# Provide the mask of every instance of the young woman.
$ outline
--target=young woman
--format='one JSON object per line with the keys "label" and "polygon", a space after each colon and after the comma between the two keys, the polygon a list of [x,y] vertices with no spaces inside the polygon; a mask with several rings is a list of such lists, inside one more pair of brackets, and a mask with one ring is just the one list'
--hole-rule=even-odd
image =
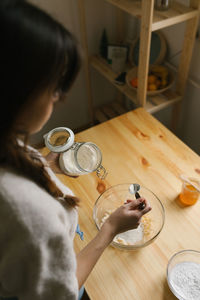
{"label": "young woman", "polygon": [[[37,300],[51,300],[78,299],[79,291],[92,269],[104,250],[110,243],[116,234],[137,227],[143,214],[147,213],[151,208],[145,199],[139,199],[135,201],[129,201],[118,209],[109,217],[93,240],[76,256],[73,249],[73,240],[77,224],[77,210],[78,200],[69,189],[58,180],[43,157],[35,150],[27,145],[28,136],[40,130],[50,117],[55,103],[67,92],[73,83],[79,69],[79,57],[75,40],[69,32],[44,12],[23,0],[0,0],[0,27],[1,32],[0,65],[1,74],[0,87],[1,92],[0,127],[0,259],[0,299]],[[141,211],[137,209],[140,202],[145,202],[146,207]]]}

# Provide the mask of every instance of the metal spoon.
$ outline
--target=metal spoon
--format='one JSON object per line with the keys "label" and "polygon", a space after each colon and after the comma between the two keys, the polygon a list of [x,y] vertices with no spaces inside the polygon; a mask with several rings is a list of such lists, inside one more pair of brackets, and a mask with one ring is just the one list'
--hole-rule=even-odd
{"label": "metal spoon", "polygon": [[[135,194],[136,199],[141,198],[140,194],[138,192],[140,189],[140,185],[136,183],[132,184],[129,186],[129,191],[131,194]],[[142,202],[138,205],[139,210],[143,210],[145,208],[145,204],[146,203]]]}
{"label": "metal spoon", "polygon": [[136,183],[134,183],[130,185],[129,188],[129,192],[132,194],[136,194],[136,191],[137,193],[140,189],[140,185]]}

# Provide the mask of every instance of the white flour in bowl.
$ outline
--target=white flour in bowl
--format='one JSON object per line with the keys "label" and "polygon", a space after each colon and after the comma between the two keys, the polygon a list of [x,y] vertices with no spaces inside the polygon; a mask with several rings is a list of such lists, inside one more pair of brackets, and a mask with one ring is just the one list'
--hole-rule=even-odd
{"label": "white flour in bowl", "polygon": [[125,232],[119,234],[115,236],[114,241],[120,243],[124,245],[133,245],[138,242],[142,240],[143,238],[143,229],[141,224],[135,229],[129,230]]}
{"label": "white flour in bowl", "polygon": [[192,262],[183,262],[176,264],[171,271],[169,275],[169,281],[174,290],[178,295],[184,299],[189,300],[200,300],[200,264]]}
{"label": "white flour in bowl", "polygon": [[[129,230],[127,231],[116,235],[113,240],[114,242],[119,243],[123,245],[133,245],[138,242],[142,240],[144,236],[144,232],[147,232],[147,229],[144,230],[144,227],[149,228],[149,221],[148,223],[146,219],[145,222],[140,224],[136,229]],[[109,210],[107,211],[106,211],[102,219],[101,218],[100,228],[103,224],[113,211]]]}

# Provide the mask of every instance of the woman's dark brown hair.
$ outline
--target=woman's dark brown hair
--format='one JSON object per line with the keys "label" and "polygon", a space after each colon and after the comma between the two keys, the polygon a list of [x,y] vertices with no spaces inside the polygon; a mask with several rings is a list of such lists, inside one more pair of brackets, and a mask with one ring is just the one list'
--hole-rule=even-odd
{"label": "woman's dark brown hair", "polygon": [[[57,198],[63,197],[69,205],[74,206],[79,202],[75,197],[63,196],[61,192],[49,178],[44,165],[38,157],[36,153],[31,151],[26,145],[28,132],[19,132],[15,125],[16,118],[20,113],[23,107],[32,96],[36,95],[52,86],[56,86],[56,90],[63,94],[67,92],[73,83],[79,69],[80,61],[76,43],[74,37],[59,23],[43,11],[23,0],[0,0],[0,37],[1,41],[0,52],[0,97],[1,101],[0,112],[0,165],[16,169],[33,180],[42,187],[46,189],[50,194]],[[20,135],[24,137],[25,146],[19,146],[16,138]]]}

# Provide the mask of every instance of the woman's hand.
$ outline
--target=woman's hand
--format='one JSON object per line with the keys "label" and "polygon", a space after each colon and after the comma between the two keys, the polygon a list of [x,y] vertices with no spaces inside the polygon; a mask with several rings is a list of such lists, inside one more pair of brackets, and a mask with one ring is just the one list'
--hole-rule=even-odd
{"label": "woman's hand", "polygon": [[59,157],[60,153],[49,152],[45,157],[46,161],[47,161],[49,166],[52,170],[54,173],[59,174],[63,174],[63,171],[60,169],[59,164]]}
{"label": "woman's hand", "polygon": [[[151,208],[147,201],[143,198],[140,198],[136,200],[128,200],[120,207],[113,212],[105,222],[96,236],[89,244],[78,253],[77,258],[77,276],[79,284],[79,288],[84,283],[99,258],[105,249],[112,241],[116,234],[132,229],[137,228],[143,215],[151,210]],[[142,209],[141,203],[144,203],[145,207]]]}
{"label": "woman's hand", "polygon": [[[105,222],[102,227],[103,230],[109,230],[110,234],[114,239],[114,236],[125,231],[137,228],[140,223],[141,218],[144,214],[148,213],[151,209],[151,208],[147,201],[143,198],[138,198],[140,199],[132,200],[128,200],[121,206],[113,212]],[[140,210],[141,204],[142,203],[144,203],[145,208],[141,209]]]}
{"label": "woman's hand", "polygon": [[60,153],[49,152],[45,157],[46,161],[47,161],[49,166],[52,170],[54,173],[59,174],[63,174],[73,178],[77,178],[79,176],[75,176],[64,173],[61,169],[59,165],[59,157]]}

